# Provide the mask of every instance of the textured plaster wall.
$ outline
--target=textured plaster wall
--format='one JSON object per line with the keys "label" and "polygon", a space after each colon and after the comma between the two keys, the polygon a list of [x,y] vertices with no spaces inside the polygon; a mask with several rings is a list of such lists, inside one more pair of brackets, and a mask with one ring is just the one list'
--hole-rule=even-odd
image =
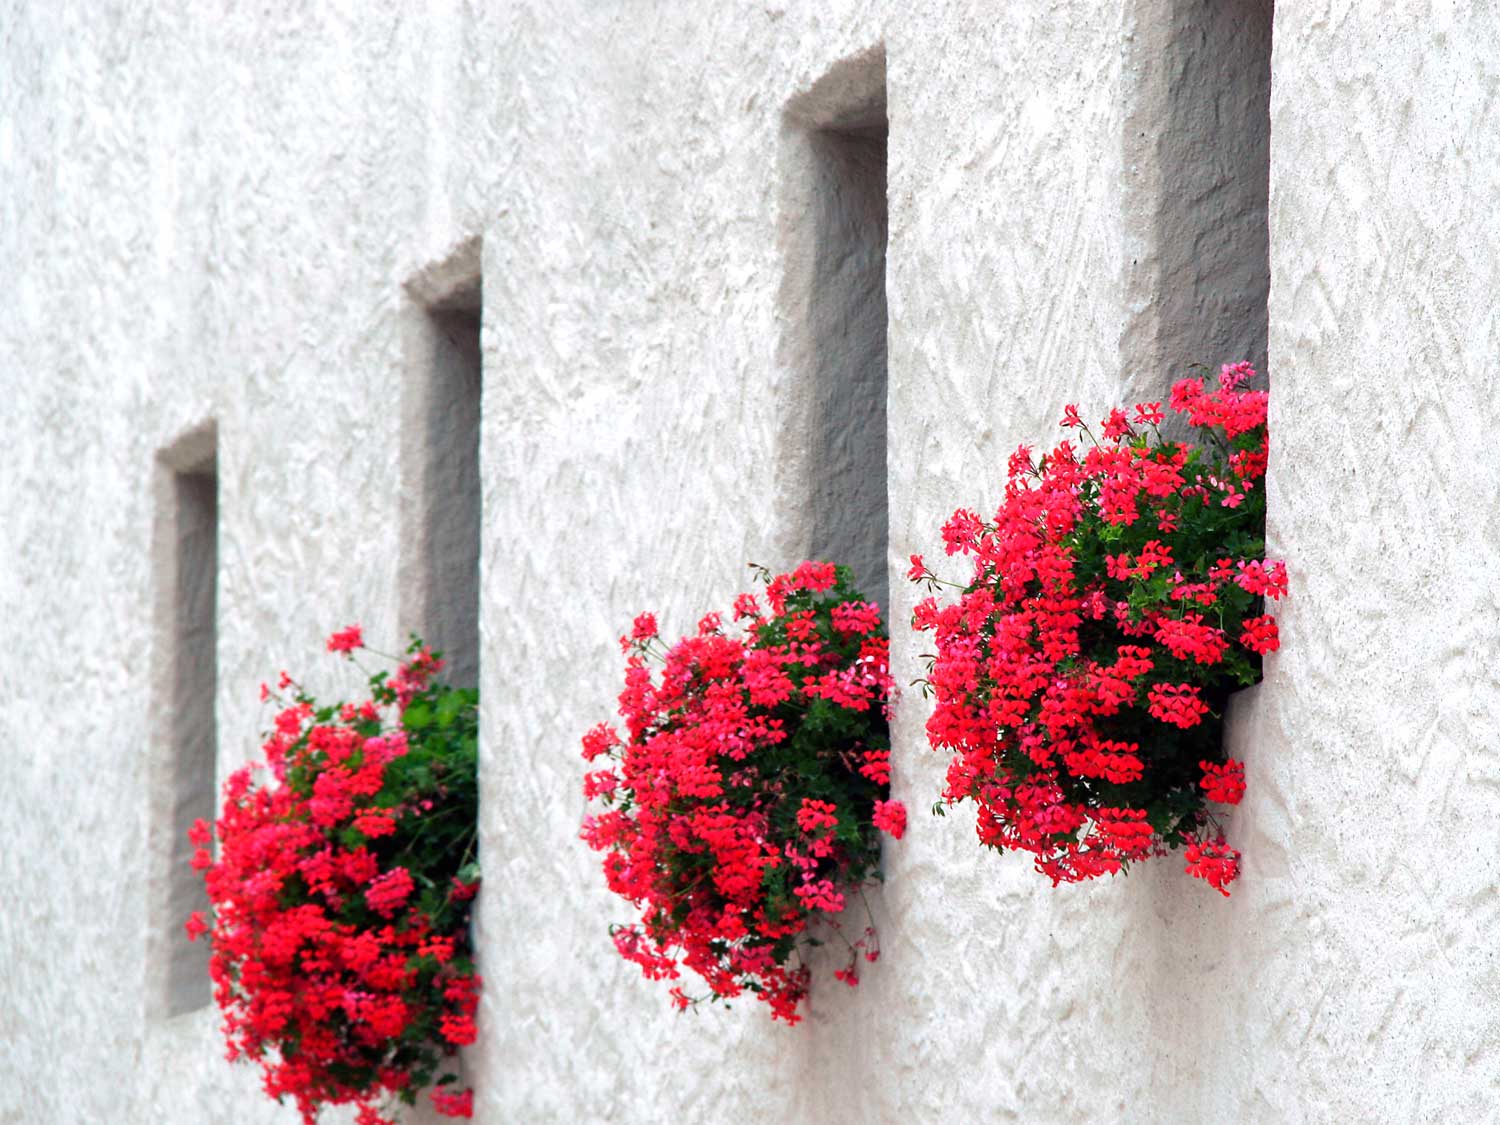
{"label": "textured plaster wall", "polygon": [[[994,505],[1012,447],[1051,438],[1063,402],[1104,405],[1166,375],[1135,370],[1159,332],[1140,262],[1191,263],[1162,245],[1163,200],[1133,128],[1162,87],[1142,63],[1151,6],[879,2],[558,4],[283,7],[10,3],[0,17],[0,417],[8,455],[0,487],[0,597],[11,633],[0,654],[0,1044],[0,1122],[289,1122],[222,1053],[208,1010],[165,1018],[151,1006],[162,762],[155,536],[157,452],[214,421],[219,485],[217,713],[220,776],[252,753],[263,721],[255,686],[284,666],[331,690],[350,680],[317,653],[328,630],[361,619],[369,637],[394,636],[413,615],[402,537],[420,481],[406,431],[421,280],[482,235],[481,622],[483,746],[482,1038],[466,1059],[483,1121],[828,1120],[1485,1120],[1500,1102],[1500,922],[1497,470],[1469,454],[1498,418],[1493,374],[1500,23],[1479,5],[1278,3],[1271,101],[1269,353],[1274,375],[1270,537],[1294,577],[1267,683],[1241,697],[1230,735],[1252,784],[1230,831],[1248,859],[1236,896],[1224,902],[1164,864],[1097,887],[1050,890],[1019,861],[980,852],[968,816],[927,817],[944,764],[923,748],[921,698],[903,699],[896,724],[897,792],[914,810],[875,905],[884,954],[857,990],[823,985],[794,1032],[747,1008],[682,1018],[607,945],[606,921],[625,917],[579,842],[577,734],[612,711],[617,631],[642,608],[681,630],[742,586],[744,560],[790,563],[813,541],[803,438],[785,414],[809,394],[788,293],[789,109],[845,62],[884,48],[887,87],[889,536],[892,574],[910,550],[939,554],[937,526],[955,504]],[[915,675],[920,642],[896,629],[899,678]],[[892,618],[905,620],[915,593],[891,582]]]}

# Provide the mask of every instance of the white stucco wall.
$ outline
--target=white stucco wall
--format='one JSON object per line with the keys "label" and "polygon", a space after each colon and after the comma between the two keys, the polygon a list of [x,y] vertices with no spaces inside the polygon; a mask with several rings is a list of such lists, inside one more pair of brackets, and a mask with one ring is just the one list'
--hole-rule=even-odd
{"label": "white stucco wall", "polygon": [[[292,1122],[260,1095],[253,1070],[228,1067],[209,1010],[164,1020],[151,1012],[152,863],[162,697],[153,669],[157,454],[208,420],[217,422],[219,545],[217,716],[221,775],[255,750],[258,683],[285,666],[330,689],[341,681],[320,640],[351,619],[388,638],[412,620],[400,532],[411,511],[402,401],[413,358],[414,279],[480,235],[483,282],[481,665],[483,736],[482,1038],[467,1056],[483,1121],[1410,1121],[1487,1120],[1500,1104],[1500,689],[1500,469],[1474,451],[1500,415],[1493,375],[1500,160],[1493,129],[1500,23],[1480,6],[1282,0],[1275,13],[1270,199],[1271,541],[1294,575],[1266,683],[1242,697],[1230,733],[1251,785],[1231,829],[1246,871],[1227,903],[1164,863],[1100,886],[1052,890],[1024,864],[979,850],[967,815],[929,818],[944,762],[924,747],[920,697],[904,698],[896,721],[896,790],[914,814],[877,903],[883,953],[856,991],[824,982],[794,1031],[747,1007],[682,1017],[609,946],[605,924],[625,916],[580,842],[578,734],[612,711],[622,624],[646,607],[680,631],[742,587],[745,561],[793,562],[812,536],[796,411],[811,395],[788,302],[788,108],[840,63],[885,45],[888,123],[889,489],[892,618],[905,621],[915,595],[899,578],[910,550],[939,554],[938,524],[958,503],[994,504],[1014,444],[1049,440],[1064,401],[1104,406],[1168,378],[1133,367],[1166,339],[1142,287],[1183,267],[1153,236],[1167,214],[1134,127],[1164,88],[1142,52],[1181,6],[950,2],[554,3],[226,7],[13,1],[0,7],[0,525],[0,599],[11,633],[0,653],[0,1122]],[[920,642],[896,627],[898,679],[915,676]]]}

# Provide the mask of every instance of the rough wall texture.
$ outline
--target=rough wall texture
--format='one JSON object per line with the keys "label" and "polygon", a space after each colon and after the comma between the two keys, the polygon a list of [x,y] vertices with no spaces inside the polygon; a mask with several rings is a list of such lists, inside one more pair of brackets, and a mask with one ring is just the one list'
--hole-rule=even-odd
{"label": "rough wall texture", "polygon": [[[1231,830],[1248,859],[1236,897],[1222,902],[1164,864],[1099,887],[1050,890],[1025,865],[979,851],[967,818],[914,816],[876,905],[884,953],[858,990],[818,989],[807,1023],[790,1033],[749,1008],[682,1019],[608,947],[604,924],[621,915],[580,843],[577,734],[611,712],[621,623],[645,607],[680,629],[741,587],[744,561],[793,562],[816,535],[789,410],[809,393],[786,345],[800,314],[786,303],[787,112],[843,63],[884,47],[888,136],[888,462],[891,563],[937,547],[936,527],[956,503],[994,504],[1014,444],[1047,439],[1063,402],[1113,403],[1155,340],[1141,258],[1191,268],[1160,244],[1171,201],[1141,186],[1129,127],[1159,90],[1139,54],[1154,6],[855,0],[708,5],[560,3],[304,6],[9,3],[0,12],[0,416],[9,456],[0,487],[0,597],[12,635],[0,656],[0,887],[0,1123],[292,1121],[258,1094],[253,1072],[225,1065],[208,1010],[165,1018],[148,1003],[159,960],[151,904],[162,768],[153,563],[157,454],[206,421],[217,422],[219,775],[251,754],[262,721],[255,685],[285,665],[334,687],[320,637],[357,618],[373,639],[404,625],[401,528],[419,477],[400,454],[417,279],[481,234],[483,287],[481,683],[484,696],[481,945],[487,981],[481,1040],[467,1057],[482,1120],[1485,1120],[1500,1101],[1500,761],[1494,667],[1500,662],[1500,471],[1464,452],[1500,418],[1491,373],[1500,155],[1490,137],[1500,82],[1500,25],[1484,6],[1283,0],[1275,13],[1270,194],[1271,539],[1295,577],[1266,684],[1242,696],[1231,734],[1252,783]],[[897,793],[919,813],[939,789],[943,763],[922,747],[923,703],[912,695],[897,715]],[[896,630],[900,678],[915,674],[918,642]],[[892,617],[906,619],[914,593],[894,581]]]}

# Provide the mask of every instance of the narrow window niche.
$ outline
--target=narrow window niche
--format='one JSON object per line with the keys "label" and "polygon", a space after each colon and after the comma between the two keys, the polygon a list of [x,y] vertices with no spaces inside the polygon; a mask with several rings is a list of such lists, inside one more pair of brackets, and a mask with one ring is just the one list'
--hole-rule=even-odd
{"label": "narrow window niche", "polygon": [[849,564],[866,596],[888,607],[887,356],[886,250],[888,229],[886,80],[884,48],[876,48],[842,62],[789,104],[786,115],[781,240],[786,268],[779,300],[788,326],[781,351],[792,380],[785,407],[781,459],[786,522],[800,542],[789,544],[789,552]]}
{"label": "narrow window niche", "polygon": [[445,656],[449,681],[468,688],[478,686],[479,654],[481,519],[480,441],[482,388],[480,242],[475,238],[407,284],[412,300],[408,326],[408,363],[402,395],[402,511],[401,610],[405,627],[417,632]]}
{"label": "narrow window niche", "polygon": [[151,926],[152,1008],[157,1015],[170,1017],[206,1006],[211,998],[207,940],[189,944],[183,926],[190,914],[209,905],[201,874],[190,866],[194,848],[187,836],[195,819],[214,819],[217,765],[216,693],[217,681],[218,474],[215,427],[209,424],[192,431],[160,453],[155,469],[154,581],[156,586],[152,795],[152,850],[155,869],[152,884]]}
{"label": "narrow window niche", "polygon": [[1265,372],[1268,349],[1270,109],[1273,3],[1269,0],[1136,0],[1133,31],[1126,43],[1125,227],[1129,244],[1127,297],[1130,308],[1124,350],[1127,369],[1142,396],[1156,397],[1193,362],[1216,366],[1246,359]]}

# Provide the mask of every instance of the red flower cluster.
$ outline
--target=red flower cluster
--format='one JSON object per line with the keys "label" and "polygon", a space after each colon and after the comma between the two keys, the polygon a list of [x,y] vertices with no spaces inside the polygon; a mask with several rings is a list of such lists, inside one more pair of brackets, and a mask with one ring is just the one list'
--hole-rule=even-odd
{"label": "red flower cluster", "polygon": [[[279,712],[262,751],[275,784],[259,782],[248,766],[230,776],[216,830],[200,819],[191,835],[213,907],[212,925],[196,912],[186,925],[191,940],[209,932],[213,947],[210,968],[232,1060],[244,1056],[260,1063],[269,1096],[293,1099],[309,1125],[324,1105],[355,1105],[360,1125],[390,1125],[378,1102],[390,1096],[412,1105],[458,1047],[473,1042],[480,984],[468,951],[468,916],[479,870],[471,858],[476,829],[477,694],[432,682],[442,663],[415,640],[396,676],[372,675],[370,697],[359,703],[321,707],[301,689]],[[443,1088],[455,1078],[445,1073],[431,1096],[436,1109],[451,1116],[471,1117],[472,1095]],[[350,654],[364,646],[358,625],[330,637],[328,650]],[[217,861],[210,851],[215,831],[220,845]],[[281,689],[297,686],[283,672]]]}
{"label": "red flower cluster", "polygon": [[[748,991],[770,1005],[772,1016],[794,1024],[811,976],[802,956],[810,925],[822,916],[848,945],[851,962],[836,976],[854,985],[857,957],[876,958],[873,928],[851,944],[832,919],[878,870],[881,829],[899,838],[905,827],[905,808],[887,798],[890,766],[887,712],[893,688],[880,612],[852,589],[847,568],[808,562],[776,578],[761,570],[768,613],[752,593],[739,596],[733,612],[744,628],[738,635],[724,631],[719,614],[705,616],[696,633],[667,648],[658,638],[655,618],[643,613],[620,643],[629,657],[620,706],[626,737],[602,723],[582,739],[585,760],[609,759],[609,767],[585,775],[584,794],[608,807],[585,821],[581,837],[603,857],[608,887],[642,909],[641,922],[611,929],[616,949],[651,979],[678,980],[683,965],[706,980],[712,999],[732,999]],[[676,986],[670,992],[679,1009],[698,1002]],[[662,661],[660,680],[653,678],[648,657]]]}
{"label": "red flower cluster", "polygon": [[[937,699],[927,730],[934,747],[953,751],[944,797],[948,803],[975,801],[980,839],[989,847],[1027,851],[1055,885],[1114,873],[1135,861],[1187,844],[1187,870],[1222,892],[1237,875],[1239,853],[1228,847],[1204,800],[1236,805],[1245,791],[1242,764],[1223,758],[1219,717],[1231,692],[1259,680],[1261,655],[1279,647],[1278,628],[1262,603],[1287,593],[1286,568],[1263,559],[1267,393],[1243,386],[1256,374],[1247,363],[1224,367],[1213,390],[1196,377],[1175,384],[1169,405],[1203,435],[1206,446],[1165,440],[1156,428],[1163,418],[1160,402],[1110,412],[1098,442],[1070,404],[1060,424],[1083,430],[1092,446],[1082,453],[1067,439],[1036,463],[1024,445],[1010,459],[1005,498],[991,524],[967,509],[956,512],[942,530],[947,552],[974,555],[973,576],[954,605],[926,598],[915,608],[914,627],[935,633],[937,652],[925,683]],[[934,589],[944,584],[914,555],[909,577]]]}

